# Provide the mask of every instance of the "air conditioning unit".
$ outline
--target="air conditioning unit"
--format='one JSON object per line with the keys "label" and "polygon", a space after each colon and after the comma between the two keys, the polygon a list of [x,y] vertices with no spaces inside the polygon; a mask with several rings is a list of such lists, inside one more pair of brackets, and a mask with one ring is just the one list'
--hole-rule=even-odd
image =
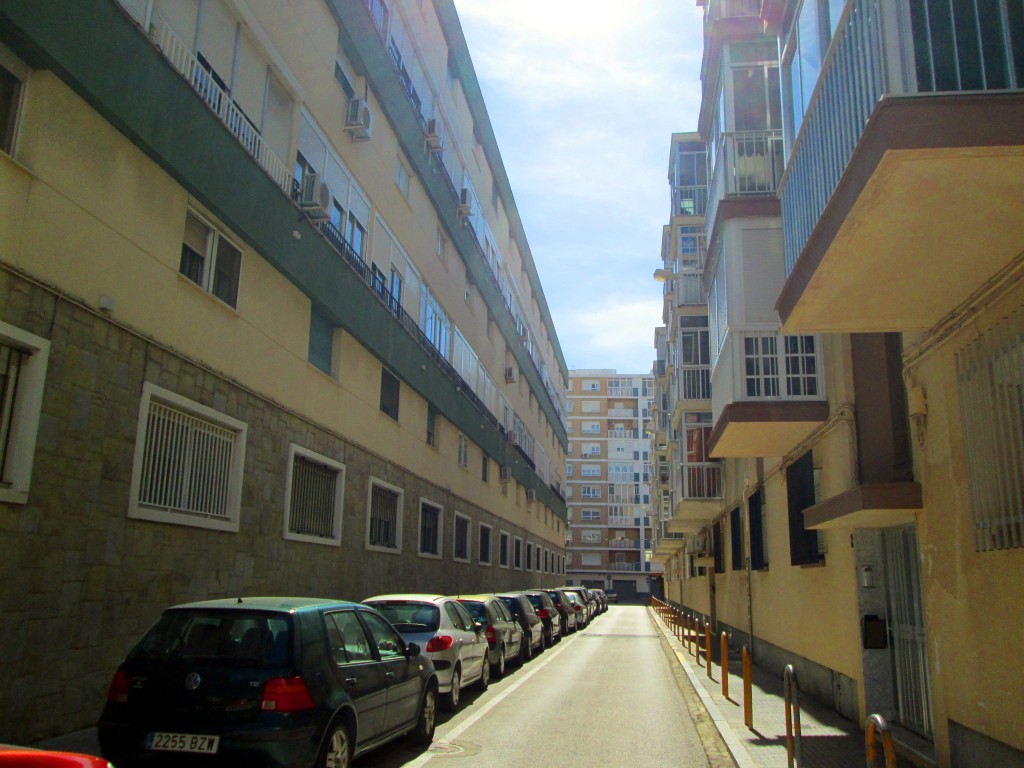
{"label": "air conditioning unit", "polygon": [[537,498],[536,489],[527,489],[526,494],[526,499],[528,503],[532,503],[536,502]]}
{"label": "air conditioning unit", "polygon": [[499,470],[499,480],[503,483],[511,481],[511,468],[507,466],[501,466]]}
{"label": "air conditioning unit", "polygon": [[443,148],[443,144],[440,133],[440,127],[439,123],[436,119],[432,119],[427,122],[425,134],[425,139],[428,150],[433,151],[439,151]]}
{"label": "air conditioning unit", "polygon": [[518,445],[518,437],[516,432],[510,430],[506,432],[506,438],[507,442],[511,445]]}
{"label": "air conditioning unit", "polygon": [[330,218],[330,210],[332,203],[331,191],[318,173],[308,173],[303,176],[301,189],[300,206],[304,213],[312,219],[322,220]]}
{"label": "air conditioning unit", "polygon": [[372,124],[372,113],[365,99],[352,99],[349,103],[346,119],[345,128],[352,136],[353,140],[367,140],[371,138]]}
{"label": "air conditioning unit", "polygon": [[472,198],[469,189],[463,188],[461,191],[457,208],[457,213],[460,219],[468,218],[472,213]]}
{"label": "air conditioning unit", "polygon": [[517,379],[517,375],[515,367],[511,366],[505,368],[505,379],[506,383],[516,383]]}

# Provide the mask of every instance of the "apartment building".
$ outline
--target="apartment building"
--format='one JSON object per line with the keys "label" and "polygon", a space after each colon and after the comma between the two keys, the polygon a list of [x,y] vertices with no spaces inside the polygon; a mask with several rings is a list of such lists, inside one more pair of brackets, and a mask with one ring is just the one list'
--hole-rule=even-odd
{"label": "apartment building", "polygon": [[708,143],[707,263],[703,274],[709,309],[713,427],[709,454],[723,461],[721,510],[705,529],[670,547],[683,572],[679,602],[751,648],[758,663],[780,672],[790,662],[799,670],[801,690],[858,722],[878,712],[892,725],[899,751],[927,765],[1024,765],[1019,715],[1024,674],[1012,661],[1022,622],[1021,400],[1024,144],[1024,15],[1018,2],[952,3],[934,1],[706,0],[700,136]]}
{"label": "apartment building", "polygon": [[0,695],[0,741],[24,742],[87,726],[98,717],[112,672],[127,649],[168,604],[205,598],[259,594],[310,594],[357,600],[383,590],[474,591],[563,582],[566,531],[564,402],[569,376],[454,7],[450,0],[99,0],[90,3],[4,0],[0,2],[0,489],[1,662],[8,675]]}
{"label": "apartment building", "polygon": [[616,590],[621,600],[637,600],[650,594],[652,577],[651,558],[650,482],[651,459],[647,434],[654,384],[651,375],[620,374],[610,369],[580,369],[570,371],[566,402],[569,445],[566,469],[566,494],[569,518],[566,575],[568,584]]}

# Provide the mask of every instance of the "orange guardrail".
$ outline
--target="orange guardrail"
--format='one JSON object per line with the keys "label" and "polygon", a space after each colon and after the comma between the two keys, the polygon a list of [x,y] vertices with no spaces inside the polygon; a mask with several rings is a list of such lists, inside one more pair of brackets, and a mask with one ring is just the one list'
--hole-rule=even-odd
{"label": "orange guardrail", "polygon": [[752,665],[750,653],[748,647],[744,644],[743,651],[743,674],[744,696],[744,721],[747,728],[753,730],[753,712],[752,689]]}
{"label": "orange guardrail", "polygon": [[801,734],[799,700],[799,689],[796,668],[791,664],[786,666],[784,673],[784,687],[786,714],[786,732],[787,764],[788,768],[794,768],[794,758],[796,767],[802,766],[801,751]]}
{"label": "orange guardrail", "polygon": [[877,751],[876,734],[881,733],[882,742],[885,764],[885,768],[896,768],[896,753],[892,735],[888,725],[883,717],[878,714],[873,714],[867,719],[866,730],[866,741],[867,763],[868,768],[876,768],[878,755]]}
{"label": "orange guardrail", "polygon": [[721,682],[722,697],[729,698],[729,646],[727,632],[722,631],[720,637]]}

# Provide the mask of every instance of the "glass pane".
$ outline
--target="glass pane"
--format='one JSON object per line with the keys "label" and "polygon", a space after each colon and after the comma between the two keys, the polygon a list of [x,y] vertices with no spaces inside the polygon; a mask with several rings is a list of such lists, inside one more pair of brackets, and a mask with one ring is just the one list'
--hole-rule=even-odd
{"label": "glass pane", "polygon": [[766,100],[766,92],[763,67],[747,67],[734,70],[733,75],[734,89],[735,131],[754,131],[763,130],[768,127],[768,108]]}
{"label": "glass pane", "polygon": [[239,280],[241,252],[223,238],[219,238],[215,264],[212,290],[213,294],[232,307],[236,306]]}

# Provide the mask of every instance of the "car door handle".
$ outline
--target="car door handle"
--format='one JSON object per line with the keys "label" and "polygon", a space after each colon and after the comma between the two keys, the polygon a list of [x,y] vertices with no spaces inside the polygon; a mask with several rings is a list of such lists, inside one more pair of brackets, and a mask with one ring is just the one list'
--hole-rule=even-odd
{"label": "car door handle", "polygon": [[395,678],[395,673],[390,671],[385,673],[385,676],[388,681],[393,681]]}
{"label": "car door handle", "polygon": [[345,684],[351,686],[355,686],[357,682],[357,678],[351,677],[347,678],[345,678]]}

